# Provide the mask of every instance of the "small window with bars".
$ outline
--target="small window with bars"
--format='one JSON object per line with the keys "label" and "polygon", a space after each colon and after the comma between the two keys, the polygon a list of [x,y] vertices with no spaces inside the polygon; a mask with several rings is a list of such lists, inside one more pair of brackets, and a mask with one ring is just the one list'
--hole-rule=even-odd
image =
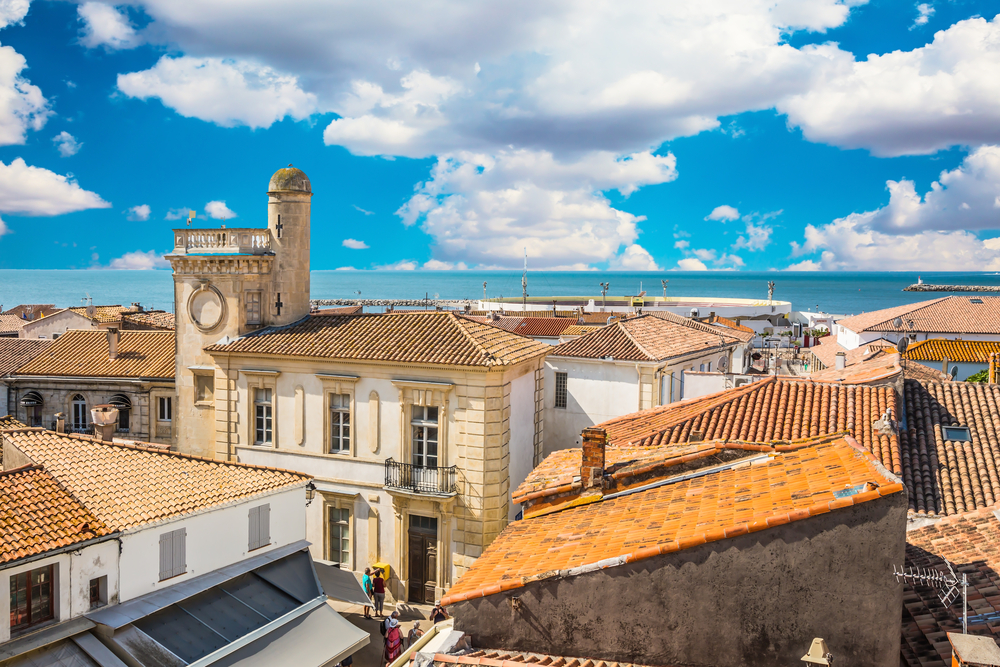
{"label": "small window with bars", "polygon": [[555,407],[558,408],[563,409],[567,408],[568,394],[567,388],[568,378],[568,373],[564,372],[556,372],[555,377]]}
{"label": "small window with bars", "polygon": [[246,324],[251,325],[256,325],[261,323],[261,291],[250,291],[245,294]]}
{"label": "small window with bars", "polygon": [[350,417],[350,394],[330,394],[330,453],[346,453],[350,451],[351,430]]}

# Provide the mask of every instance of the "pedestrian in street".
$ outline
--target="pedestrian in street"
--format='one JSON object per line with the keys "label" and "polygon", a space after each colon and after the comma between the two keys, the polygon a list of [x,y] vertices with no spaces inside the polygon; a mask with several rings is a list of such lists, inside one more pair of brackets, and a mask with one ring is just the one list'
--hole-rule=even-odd
{"label": "pedestrian in street", "polygon": [[441,606],[440,601],[436,601],[435,605],[431,613],[430,619],[432,623],[436,624],[440,622],[448,619],[449,617],[445,609]]}
{"label": "pedestrian in street", "polygon": [[383,609],[385,594],[385,583],[382,577],[382,569],[378,567],[375,571],[375,578],[373,579],[374,603],[376,616],[384,617]]}
{"label": "pedestrian in street", "polygon": [[389,626],[389,620],[396,619],[398,623],[399,615],[399,611],[394,611],[380,623],[380,632],[383,637],[385,637],[387,633]]}
{"label": "pedestrian in street", "polygon": [[386,634],[383,655],[387,667],[391,663],[401,655],[403,649],[402,644],[402,637],[398,620],[394,618],[389,618],[387,622],[388,628]]}
{"label": "pedestrian in street", "polygon": [[413,646],[419,638],[423,636],[424,632],[420,629],[419,625],[419,621],[414,621],[412,627],[407,636],[407,646],[408,648]]}
{"label": "pedestrian in street", "polygon": [[[370,568],[366,567],[362,579],[362,585],[365,593],[369,600],[371,600],[373,595],[373,586]],[[367,619],[372,619],[372,606],[364,606],[364,617]]]}

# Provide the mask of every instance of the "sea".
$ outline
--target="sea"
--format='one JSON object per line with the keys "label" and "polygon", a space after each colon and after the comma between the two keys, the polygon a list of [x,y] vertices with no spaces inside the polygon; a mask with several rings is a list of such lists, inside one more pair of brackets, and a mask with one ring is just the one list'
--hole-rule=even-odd
{"label": "sea", "polygon": [[[947,293],[903,292],[903,288],[918,281],[917,272],[752,272],[746,271],[690,272],[528,271],[529,296],[600,296],[602,282],[610,283],[608,294],[617,296],[634,295],[644,291],[653,296],[663,294],[662,280],[667,280],[666,293],[671,296],[767,299],[767,282],[775,281],[774,299],[791,302],[793,310],[850,315],[930,299]],[[90,299],[97,305],[141,303],[146,308],[173,311],[173,284],[170,270],[0,270],[0,304],[4,310],[19,304],[54,304],[60,307],[80,306]],[[328,271],[312,271],[311,297],[315,299],[418,299],[422,298],[469,299],[488,297],[519,297],[521,293],[521,271]],[[936,284],[1000,286],[1000,274],[976,272],[920,272],[924,283]]]}

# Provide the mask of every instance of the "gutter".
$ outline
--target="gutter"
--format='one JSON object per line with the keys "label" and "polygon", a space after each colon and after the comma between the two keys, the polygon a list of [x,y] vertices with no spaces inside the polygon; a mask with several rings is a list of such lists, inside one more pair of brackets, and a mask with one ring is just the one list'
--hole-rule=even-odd
{"label": "gutter", "polygon": [[76,551],[101,542],[115,540],[121,545],[121,536],[124,534],[120,531],[119,531],[95,538],[50,550],[20,559],[0,564],[4,569],[34,562],[50,557],[70,552]]}

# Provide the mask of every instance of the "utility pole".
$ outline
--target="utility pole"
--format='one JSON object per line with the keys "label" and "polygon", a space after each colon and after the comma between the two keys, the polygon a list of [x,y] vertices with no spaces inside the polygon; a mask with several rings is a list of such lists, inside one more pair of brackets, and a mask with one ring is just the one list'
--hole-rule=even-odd
{"label": "utility pole", "polygon": [[670,280],[663,279],[661,282],[663,289],[663,296],[665,299],[666,295],[667,285],[669,281]]}
{"label": "utility pole", "polygon": [[522,313],[527,311],[526,305],[527,293],[527,257],[526,248],[524,248],[524,267],[523,271],[521,285],[522,283]]}
{"label": "utility pole", "polygon": [[483,281],[483,300],[486,301],[487,297],[487,281]]}
{"label": "utility pole", "polygon": [[606,295],[609,288],[609,282],[601,282],[600,285],[602,289],[602,312],[606,312]]}

